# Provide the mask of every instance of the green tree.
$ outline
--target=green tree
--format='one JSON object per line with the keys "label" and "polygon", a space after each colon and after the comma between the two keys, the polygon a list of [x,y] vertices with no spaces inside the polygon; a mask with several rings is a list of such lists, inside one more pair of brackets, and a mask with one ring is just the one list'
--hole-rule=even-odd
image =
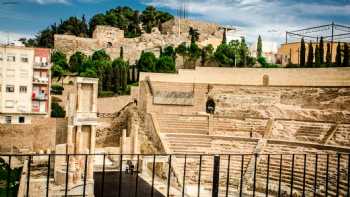
{"label": "green tree", "polygon": [[350,57],[349,51],[349,47],[347,43],[344,43],[344,55],[343,62],[343,66],[346,67],[350,66],[349,55]]}
{"label": "green tree", "polygon": [[95,51],[92,56],[93,57],[91,57],[93,61],[103,61],[101,60],[109,61],[111,60],[110,56],[107,54],[105,50],[101,49],[102,50]]}
{"label": "green tree", "polygon": [[148,6],[142,13],[141,20],[143,25],[143,29],[148,33],[151,33],[153,27],[157,27],[158,26],[157,15],[158,14],[156,8],[152,6]]}
{"label": "green tree", "polygon": [[57,103],[53,102],[51,105],[51,117],[60,118],[64,118],[66,114],[65,110]]}
{"label": "green tree", "polygon": [[120,58],[123,59],[124,57],[124,53],[123,46],[121,46],[120,49]]}
{"label": "green tree", "polygon": [[225,28],[223,32],[223,37],[221,45],[222,44],[228,43],[227,42],[227,37],[226,33],[227,35],[227,31]]}
{"label": "green tree", "polygon": [[207,61],[213,57],[213,53],[214,49],[212,45],[210,44],[208,44],[208,45],[202,48],[201,57],[201,63],[203,67]]}
{"label": "green tree", "polygon": [[82,66],[85,61],[87,57],[86,55],[81,52],[77,51],[79,52],[74,53],[70,58],[69,61],[69,71],[75,73],[73,72],[78,72],[80,71],[80,67]]}
{"label": "green tree", "polygon": [[126,90],[127,86],[127,81],[128,71],[129,71],[127,62],[120,58],[117,59],[112,62],[113,73],[113,77],[114,81],[113,80],[114,87],[114,91],[117,92],[121,93]]}
{"label": "green tree", "polygon": [[331,52],[331,48],[330,43],[327,43],[327,47],[326,58],[326,64],[329,68],[331,66],[332,62]]}
{"label": "green tree", "polygon": [[146,72],[155,72],[156,70],[157,59],[155,55],[151,52],[146,52],[142,53],[140,58],[138,62],[138,67],[139,71]]}
{"label": "green tree", "polygon": [[321,37],[320,40],[319,48],[320,52],[320,58],[319,56],[320,60],[320,63],[321,65],[324,64],[324,46],[323,37]]}
{"label": "green tree", "polygon": [[305,45],[304,38],[301,39],[300,55],[300,67],[305,67],[305,53],[306,49]]}
{"label": "green tree", "polygon": [[51,72],[53,77],[58,77],[59,80],[63,75],[64,77],[65,71],[61,66],[57,64],[53,64],[53,66],[51,68]]}
{"label": "green tree", "polygon": [[89,32],[90,36],[91,36],[97,25],[108,25],[106,21],[105,15],[103,14],[98,14],[94,15],[91,19],[89,23]]}
{"label": "green tree", "polygon": [[[66,74],[68,69],[69,69],[67,62],[67,60],[65,54],[59,51],[54,51],[51,55],[51,60],[53,64],[53,65],[51,68],[52,76],[58,78],[58,80],[63,79],[62,76],[63,77]],[[63,82],[63,80],[62,80],[62,84]]]}
{"label": "green tree", "polygon": [[192,61],[196,61],[200,56],[201,54],[201,50],[196,43],[191,43],[189,49],[188,47],[188,52],[189,56]]}
{"label": "green tree", "polygon": [[262,39],[260,35],[259,34],[257,45],[257,58],[261,57],[262,55],[262,51],[263,53],[262,48]]}
{"label": "green tree", "polygon": [[88,27],[85,20],[85,16],[83,16],[82,19],[80,19],[76,17],[70,17],[66,20],[61,22],[59,26],[57,28],[57,33],[62,34],[68,34],[77,36],[82,37],[87,37],[88,35]]}
{"label": "green tree", "polygon": [[313,67],[313,58],[314,60],[313,47],[311,40],[308,46],[308,54],[307,63],[307,67]]}
{"label": "green tree", "polygon": [[341,56],[341,46],[340,42],[338,42],[336,50],[336,66],[338,67],[342,65]]}
{"label": "green tree", "polygon": [[315,67],[320,67],[321,66],[320,61],[320,50],[318,44],[316,45],[315,54]]}
{"label": "green tree", "polygon": [[191,39],[191,43],[194,43],[198,41],[199,39],[199,35],[200,35],[197,29],[195,29],[192,27],[190,27],[189,30],[189,35]]}
{"label": "green tree", "polygon": [[[13,197],[17,196],[19,187],[20,180],[22,172],[22,167],[18,167],[14,168],[12,165],[11,168],[7,162],[2,158],[0,158],[0,181],[2,184],[2,186],[0,188],[0,196],[4,197],[7,196]],[[9,187],[7,191],[7,181]]]}
{"label": "green tree", "polygon": [[179,45],[178,46],[175,50],[177,54],[182,55],[180,56],[184,56],[187,55],[188,51],[187,52],[187,47],[185,42],[184,42]]}
{"label": "green tree", "polygon": [[171,46],[166,46],[168,47],[165,47],[162,53],[162,55],[172,57],[172,58],[175,62],[176,57],[176,53],[175,49]]}
{"label": "green tree", "polygon": [[162,73],[172,73],[176,71],[176,66],[174,61],[172,57],[171,56],[167,56],[163,55],[158,60],[156,66],[156,71]]}
{"label": "green tree", "polygon": [[247,62],[247,58],[248,56],[249,50],[245,41],[245,39],[246,38],[242,37],[239,48],[239,54],[240,58],[239,58],[240,60],[239,65],[242,66],[246,66]]}
{"label": "green tree", "polygon": [[95,69],[96,68],[87,68],[87,69],[79,75],[82,77],[97,78],[98,78],[98,75]]}
{"label": "green tree", "polygon": [[223,66],[235,66],[236,62],[238,62],[240,61],[237,54],[238,54],[239,45],[240,45],[238,41],[232,41],[228,44],[222,44],[218,46],[214,54],[214,56],[217,62],[221,64]]}
{"label": "green tree", "polygon": [[60,66],[64,69],[69,69],[69,67],[67,61],[66,55],[60,51],[54,51],[51,55],[51,59],[52,63]]}

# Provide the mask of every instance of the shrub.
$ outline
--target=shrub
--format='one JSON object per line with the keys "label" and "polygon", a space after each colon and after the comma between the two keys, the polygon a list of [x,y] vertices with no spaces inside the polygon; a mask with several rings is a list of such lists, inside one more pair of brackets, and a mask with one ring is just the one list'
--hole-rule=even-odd
{"label": "shrub", "polygon": [[172,57],[168,56],[161,56],[158,60],[156,66],[156,71],[162,73],[174,73],[176,70],[175,66],[176,68],[175,62]]}
{"label": "shrub", "polygon": [[64,109],[57,103],[52,103],[51,106],[51,117],[53,117],[60,118],[65,117],[66,113]]}
{"label": "shrub", "polygon": [[51,87],[51,93],[55,95],[62,95],[62,93],[64,89],[64,87],[58,84],[53,84]]}
{"label": "shrub", "polygon": [[99,97],[110,97],[114,96],[114,92],[112,91],[100,91],[99,93]]}

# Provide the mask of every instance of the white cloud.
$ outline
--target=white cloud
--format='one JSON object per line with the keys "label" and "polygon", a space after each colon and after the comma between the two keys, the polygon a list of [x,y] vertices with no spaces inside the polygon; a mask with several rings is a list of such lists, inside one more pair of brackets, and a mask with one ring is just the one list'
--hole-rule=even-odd
{"label": "white cloud", "polygon": [[40,4],[69,4],[69,0],[30,0],[33,2]]}
{"label": "white cloud", "polygon": [[[198,19],[225,24],[227,24],[238,27],[244,31],[247,36],[248,41],[252,42],[256,40],[258,35],[261,34],[263,39],[272,41],[283,42],[285,36],[285,31],[292,30],[304,27],[326,24],[330,23],[335,16],[350,18],[350,3],[346,4],[330,4],[326,2],[321,3],[315,2],[307,3],[304,1],[295,1],[263,0],[193,0],[191,1],[187,1],[187,7],[194,19]],[[181,4],[182,0],[153,0],[145,2],[148,4],[171,9],[175,9]]]}
{"label": "white cloud", "polygon": [[8,42],[11,43],[18,41],[21,38],[28,38],[26,39],[34,37],[32,34],[26,34],[11,32],[0,31],[0,44],[7,44]]}
{"label": "white cloud", "polygon": [[[69,5],[73,3],[75,1],[73,0],[30,0],[28,1],[43,5],[48,4],[64,4]],[[87,3],[98,3],[104,0],[75,0],[76,2]]]}

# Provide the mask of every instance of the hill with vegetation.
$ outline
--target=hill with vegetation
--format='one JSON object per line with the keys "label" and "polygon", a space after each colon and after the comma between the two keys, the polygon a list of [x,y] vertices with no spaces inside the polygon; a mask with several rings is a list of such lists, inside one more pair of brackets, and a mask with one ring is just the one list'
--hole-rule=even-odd
{"label": "hill with vegetation", "polygon": [[91,37],[94,30],[97,25],[106,25],[119,28],[124,31],[124,36],[128,38],[132,38],[140,36],[143,32],[150,33],[153,27],[161,27],[161,24],[174,18],[171,14],[157,10],[154,6],[148,6],[141,12],[128,7],[119,7],[111,9],[105,12],[94,15],[88,23],[84,15],[80,18],[72,16],[65,20],[61,20],[58,25],[56,22],[45,29],[40,31],[33,39],[24,39],[26,38],[19,39],[27,46],[38,47],[53,48],[54,44],[54,34],[64,34],[73,35],[81,37]]}

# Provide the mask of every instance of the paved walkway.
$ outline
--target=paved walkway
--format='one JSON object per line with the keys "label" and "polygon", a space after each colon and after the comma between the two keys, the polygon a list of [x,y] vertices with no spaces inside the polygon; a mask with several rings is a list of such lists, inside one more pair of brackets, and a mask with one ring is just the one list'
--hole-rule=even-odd
{"label": "paved walkway", "polygon": [[[151,186],[140,177],[138,179],[138,185],[137,189],[138,193],[137,196],[135,196],[136,182],[136,174],[131,175],[124,172],[122,174],[122,178],[121,193],[120,197],[142,197],[146,197],[151,196]],[[118,197],[119,179],[119,172],[105,172],[104,197]],[[95,184],[94,187],[94,191],[95,197],[102,197],[102,189],[101,185],[102,179],[102,172],[95,172],[94,175]],[[164,196],[155,189],[154,190],[154,197],[162,197]]]}

